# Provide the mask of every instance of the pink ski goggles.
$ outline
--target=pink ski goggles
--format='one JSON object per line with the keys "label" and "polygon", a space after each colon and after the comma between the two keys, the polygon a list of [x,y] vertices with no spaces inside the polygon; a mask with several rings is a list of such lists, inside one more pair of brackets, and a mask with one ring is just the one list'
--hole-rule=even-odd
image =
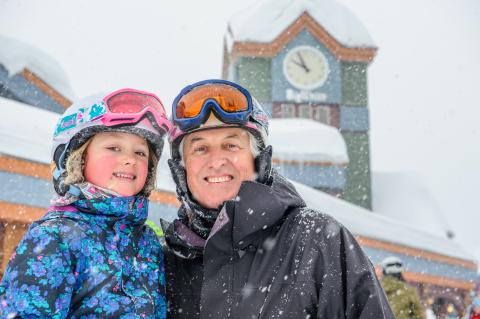
{"label": "pink ski goggles", "polygon": [[102,122],[107,126],[112,126],[130,124],[137,124],[145,118],[148,118],[152,125],[161,135],[170,133],[172,126],[168,119],[163,105],[159,98],[154,94],[133,89],[121,89],[110,94],[103,99],[104,104],[108,110],[102,117]]}

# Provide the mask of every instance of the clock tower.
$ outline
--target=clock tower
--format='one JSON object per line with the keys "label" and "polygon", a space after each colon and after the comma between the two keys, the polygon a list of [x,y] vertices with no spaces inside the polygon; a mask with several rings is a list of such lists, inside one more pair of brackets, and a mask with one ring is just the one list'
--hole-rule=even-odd
{"label": "clock tower", "polygon": [[[346,173],[346,183],[336,194],[357,205],[371,209],[370,145],[369,140],[369,121],[367,91],[367,69],[376,52],[375,45],[363,25],[350,11],[334,0],[262,0],[244,12],[236,15],[229,23],[224,45],[223,77],[239,83],[247,88],[263,105],[273,118],[307,118],[335,128],[342,134],[347,150],[349,159]],[[294,174],[286,175],[293,180],[298,180]]]}

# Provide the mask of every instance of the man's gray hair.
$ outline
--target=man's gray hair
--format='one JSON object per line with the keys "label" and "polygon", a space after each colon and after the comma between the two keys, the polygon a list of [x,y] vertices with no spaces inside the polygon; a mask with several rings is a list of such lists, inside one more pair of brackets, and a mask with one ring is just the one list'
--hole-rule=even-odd
{"label": "man's gray hair", "polygon": [[[249,138],[250,145],[250,149],[254,159],[259,155],[261,151],[259,142],[253,135],[253,134],[247,131]],[[183,138],[179,145],[180,163],[183,167],[185,167],[183,149],[185,138]]]}

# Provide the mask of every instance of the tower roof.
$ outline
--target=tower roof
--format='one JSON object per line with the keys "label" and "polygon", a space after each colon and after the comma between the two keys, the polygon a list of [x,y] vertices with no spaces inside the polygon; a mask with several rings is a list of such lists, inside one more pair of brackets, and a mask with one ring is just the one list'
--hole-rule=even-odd
{"label": "tower roof", "polygon": [[375,47],[374,42],[363,24],[357,19],[355,15],[342,5],[334,0],[264,0],[258,2],[251,7],[237,14],[230,20],[226,36],[227,50],[232,51],[234,44],[239,42],[262,43],[272,43],[284,33],[297,24],[301,24],[300,28],[315,29],[314,23],[321,31],[311,30],[317,38],[322,31],[341,47],[362,49]]}

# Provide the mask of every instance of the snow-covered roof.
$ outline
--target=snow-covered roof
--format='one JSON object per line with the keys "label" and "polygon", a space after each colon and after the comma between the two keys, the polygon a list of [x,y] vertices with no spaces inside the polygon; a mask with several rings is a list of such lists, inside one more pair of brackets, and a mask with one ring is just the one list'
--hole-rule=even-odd
{"label": "snow-covered roof", "polygon": [[372,172],[372,202],[373,210],[378,213],[416,226],[423,229],[424,231],[443,236],[453,232],[442,212],[426,186],[417,174],[410,172]]}
{"label": "snow-covered roof", "polygon": [[[407,222],[402,222],[381,214],[372,212],[299,183],[294,183],[297,189],[309,207],[319,210],[332,216],[349,228],[352,233],[370,238],[396,243],[416,248],[469,260],[474,258],[465,252],[457,243],[442,236],[427,232],[411,223]],[[58,114],[27,105],[22,103],[0,97],[0,117],[5,120],[0,122],[0,154],[4,154],[48,164],[50,160],[50,151],[53,131],[59,116]],[[158,170],[157,189],[173,193],[175,192],[175,185],[171,177],[167,163],[170,151],[166,142]],[[300,143],[284,140],[289,145],[296,145],[303,147]],[[272,137],[282,133],[274,129]],[[298,124],[304,120],[295,120]],[[422,218],[420,213],[416,218]],[[271,122],[276,123],[278,119]]]}
{"label": "snow-covered roof", "polygon": [[269,141],[273,148],[273,159],[292,160],[303,162],[309,162],[330,163],[338,165],[343,165],[348,163],[349,159],[345,142],[340,132],[335,128],[310,119],[288,118],[290,119],[274,119],[270,120],[270,126]]}
{"label": "snow-covered roof", "polygon": [[226,41],[229,50],[234,42],[249,42],[270,43],[298,18],[302,13],[306,12],[333,37],[340,43],[346,47],[358,48],[369,47],[375,47],[374,42],[365,27],[354,14],[341,4],[334,0],[260,0],[250,7],[232,17],[230,21],[226,36]]}
{"label": "snow-covered roof", "polygon": [[38,162],[43,163],[50,163],[50,152],[53,134],[56,123],[59,118],[59,114],[48,111],[6,98],[0,97],[0,133],[0,154],[8,155]]}
{"label": "snow-covered roof", "polygon": [[[474,260],[474,257],[466,252],[458,243],[451,239],[447,239],[444,235],[435,234],[424,230],[416,223],[412,223],[408,221],[403,221],[371,211],[342,200],[323,192],[293,181],[291,181],[310,208],[316,209],[333,217],[347,227],[353,234],[358,235],[372,239],[375,239],[440,254],[459,258],[467,260]],[[168,153],[164,153],[158,172],[157,183],[158,188],[165,191],[175,193],[175,186],[166,163]]]}
{"label": "snow-covered roof", "polygon": [[456,242],[443,236],[437,235],[427,232],[411,223],[401,221],[373,212],[304,185],[294,182],[295,186],[310,208],[313,208],[332,216],[346,226],[353,234],[379,240],[385,241],[440,254],[468,260],[474,260],[473,256],[469,254]]}
{"label": "snow-covered roof", "polygon": [[4,36],[0,36],[0,64],[6,68],[11,77],[26,68],[38,76],[51,87],[56,90],[65,97],[71,100],[75,98],[73,91],[69,84],[68,78],[58,62],[56,61],[43,51],[31,45],[22,42],[16,39],[9,38]]}

